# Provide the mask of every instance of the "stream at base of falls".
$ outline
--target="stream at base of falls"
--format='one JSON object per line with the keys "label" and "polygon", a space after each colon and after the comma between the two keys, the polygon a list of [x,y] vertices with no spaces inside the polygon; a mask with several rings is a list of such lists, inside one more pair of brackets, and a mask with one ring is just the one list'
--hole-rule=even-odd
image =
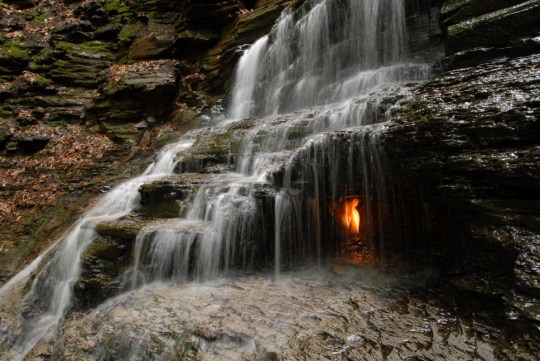
{"label": "stream at base of falls", "polygon": [[[66,320],[58,339],[41,341],[29,356],[28,360],[40,360],[40,354],[51,354],[53,360],[78,361],[107,360],[384,360],[494,360],[505,355],[501,331],[487,315],[471,310],[466,313],[456,308],[456,300],[443,295],[440,288],[428,288],[430,272],[412,273],[378,270],[372,267],[360,268],[337,264],[323,268],[298,270],[284,274],[278,283],[263,274],[219,279],[205,283],[187,283],[180,285],[157,283],[113,298],[91,311],[73,314]],[[516,351],[521,345],[518,340],[513,340]],[[494,352],[504,350],[497,357]],[[532,356],[536,350],[528,350]]]}

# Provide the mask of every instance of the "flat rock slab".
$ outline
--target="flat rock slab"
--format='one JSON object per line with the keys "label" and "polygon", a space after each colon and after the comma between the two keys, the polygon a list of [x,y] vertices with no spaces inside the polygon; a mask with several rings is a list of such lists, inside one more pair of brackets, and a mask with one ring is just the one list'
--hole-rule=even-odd
{"label": "flat rock slab", "polygon": [[135,239],[137,235],[142,229],[153,228],[163,228],[180,229],[183,227],[187,229],[201,228],[203,221],[196,221],[180,219],[162,219],[146,218],[135,215],[130,215],[116,219],[100,222],[95,225],[97,233],[101,235],[116,237],[124,239]]}
{"label": "flat rock slab", "polygon": [[[157,359],[171,360],[180,355],[189,360],[236,360],[259,359],[300,360],[308,359],[343,360],[464,359],[476,359],[493,360],[517,355],[532,360],[539,353],[533,341],[525,344],[527,349],[512,350],[500,343],[500,331],[474,319],[464,319],[432,300],[423,299],[410,294],[410,282],[367,269],[340,268],[338,274],[313,272],[314,270],[282,276],[278,283],[270,277],[253,276],[212,282],[204,284],[190,283],[182,285],[159,285],[131,292],[107,302],[92,312],[76,315],[66,322],[61,339],[62,347],[54,346],[55,356],[67,360],[88,360],[105,359],[126,360],[151,355]],[[37,349],[53,351],[53,346],[41,344]]]}

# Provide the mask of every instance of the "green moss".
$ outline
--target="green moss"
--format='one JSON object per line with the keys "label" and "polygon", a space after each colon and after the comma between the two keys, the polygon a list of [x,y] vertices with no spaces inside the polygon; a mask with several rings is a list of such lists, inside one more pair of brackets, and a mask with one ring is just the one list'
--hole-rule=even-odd
{"label": "green moss", "polygon": [[117,273],[122,266],[117,262],[119,264],[111,263],[109,264],[102,261],[118,261],[118,258],[126,251],[124,246],[119,245],[118,241],[123,241],[120,239],[114,239],[110,237],[99,237],[98,235],[86,249],[83,254],[83,259],[87,261],[93,258],[99,259],[102,266],[107,266],[108,272]]}
{"label": "green moss", "polygon": [[57,42],[55,45],[55,49],[59,51],[66,52],[76,51],[74,50],[80,49],[84,51],[95,52],[110,52],[111,48],[111,44],[105,42],[99,41],[92,41],[76,45],[68,42]]}
{"label": "green moss", "polygon": [[231,148],[232,138],[232,132],[226,132],[219,134],[214,134],[212,137],[200,139],[193,147],[192,154],[205,155],[211,155],[220,156],[225,155],[229,152]]}
{"label": "green moss", "polygon": [[27,256],[33,253],[34,249],[35,249],[36,243],[35,239],[31,238],[31,239],[18,245],[17,250],[20,253],[26,256]]}
{"label": "green moss", "polygon": [[58,127],[67,128],[68,124],[69,124],[67,121],[63,120],[56,120],[52,121],[46,121],[46,124],[51,127]]}
{"label": "green moss", "polygon": [[32,21],[33,23],[38,24],[44,24],[46,20],[50,17],[50,15],[46,13],[43,13],[43,14],[36,16]]}
{"label": "green moss", "polygon": [[113,0],[105,3],[104,8],[117,22],[122,23],[128,22],[132,17],[132,13],[130,8],[128,4],[124,1],[118,0]]}
{"label": "green moss", "polygon": [[53,81],[43,76],[39,75],[37,75],[34,79],[33,83],[36,85],[43,87],[47,87],[53,84]]}
{"label": "green moss", "polygon": [[33,72],[36,72],[44,70],[44,67],[35,63],[31,62],[28,66],[27,69]]}
{"label": "green moss", "polygon": [[134,23],[129,23],[123,26],[118,36],[118,38],[122,43],[127,44],[128,44],[134,41],[137,37],[140,34],[145,30],[145,26],[141,23],[140,22],[136,22]]}
{"label": "green moss", "polygon": [[66,52],[70,50],[74,47],[74,44],[67,42],[59,41],[61,42],[57,42],[54,46],[55,49],[61,51]]}
{"label": "green moss", "polygon": [[49,48],[45,48],[39,53],[35,55],[32,59],[32,63],[39,65],[50,63],[54,60],[54,53],[53,49]]}
{"label": "green moss", "polygon": [[129,6],[123,1],[117,0],[113,0],[108,2],[104,5],[104,9],[108,12],[117,14],[121,14],[127,12],[131,11],[130,10]]}
{"label": "green moss", "polygon": [[4,57],[8,59],[13,59],[24,60],[29,58],[29,51],[23,48],[20,42],[16,41],[7,41],[1,46],[2,52]]}
{"label": "green moss", "polygon": [[153,143],[157,148],[161,148],[172,141],[177,139],[177,135],[173,133],[166,133],[159,136],[155,139]]}
{"label": "green moss", "polygon": [[32,9],[28,9],[20,12],[20,14],[26,19],[24,20],[31,21],[35,16],[35,11]]}
{"label": "green moss", "polygon": [[110,52],[111,45],[108,43],[100,41],[91,41],[84,43],[80,44],[80,48],[87,51],[96,52]]}
{"label": "green moss", "polygon": [[14,115],[13,114],[13,112],[9,109],[4,106],[0,106],[0,116],[6,117]]}

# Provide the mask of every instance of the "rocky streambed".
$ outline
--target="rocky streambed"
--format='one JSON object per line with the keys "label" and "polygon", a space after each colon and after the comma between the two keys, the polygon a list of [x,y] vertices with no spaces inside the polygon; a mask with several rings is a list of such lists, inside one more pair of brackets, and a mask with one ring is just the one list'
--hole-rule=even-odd
{"label": "rocky streambed", "polygon": [[430,272],[410,273],[395,268],[391,271],[367,267],[361,268],[334,264],[317,269],[304,269],[285,274],[278,280],[263,274],[218,280],[206,283],[156,284],[112,298],[94,310],[70,315],[56,340],[42,341],[25,360],[180,360],[314,360],[498,360],[507,359],[534,360],[540,351],[527,332],[510,334],[506,324],[493,316],[501,305],[483,298],[471,299],[468,307],[463,307],[463,299],[471,295],[452,293],[448,287],[430,282]]}

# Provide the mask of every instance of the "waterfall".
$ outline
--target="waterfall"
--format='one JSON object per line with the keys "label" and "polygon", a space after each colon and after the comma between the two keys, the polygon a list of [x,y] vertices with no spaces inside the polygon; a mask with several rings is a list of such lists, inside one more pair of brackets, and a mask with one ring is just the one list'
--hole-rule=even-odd
{"label": "waterfall", "polygon": [[408,73],[417,70],[406,65],[406,37],[404,5],[402,1],[388,0],[337,1],[327,0],[323,1],[308,1],[298,10],[289,9],[285,10],[268,38],[264,37],[255,43],[239,62],[236,73],[236,82],[229,114],[230,118],[237,119],[258,115],[279,114],[313,106],[342,101],[404,80],[423,76]]}
{"label": "waterfall", "polygon": [[[15,284],[26,281],[30,275],[36,275],[14,324],[2,326],[2,347],[8,350],[7,359],[20,361],[41,339],[54,333],[71,307],[71,286],[81,275],[80,262],[81,254],[95,237],[97,223],[130,214],[139,204],[139,187],[167,175],[201,171],[204,166],[191,151],[196,137],[243,132],[228,167],[207,176],[205,182],[194,182],[192,205],[186,213],[159,225],[145,228],[136,237],[134,263],[123,275],[124,291],[146,283],[168,280],[183,282],[192,278],[204,281],[239,270],[273,268],[277,276],[286,268],[304,260],[320,262],[323,257],[337,252],[340,246],[333,242],[337,227],[330,214],[337,201],[348,196],[351,191],[365,203],[365,214],[361,215],[369,227],[367,240],[371,247],[383,251],[386,235],[382,203],[390,203],[395,193],[389,185],[377,139],[387,117],[374,110],[372,93],[395,85],[424,80],[430,70],[426,64],[411,64],[407,60],[404,5],[401,0],[315,0],[306,2],[297,9],[290,7],[285,10],[269,35],[255,42],[239,61],[227,120],[203,133],[190,133],[160,153],[157,160],[143,174],[120,185],[107,194],[93,207],[45,254],[0,290],[2,303]],[[241,128],[242,120],[249,117],[259,117],[251,127]]]}
{"label": "waterfall", "polygon": [[[72,298],[72,285],[80,277],[80,258],[82,253],[95,237],[95,225],[100,221],[117,218],[129,214],[139,202],[138,188],[144,183],[172,172],[174,164],[172,160],[175,153],[190,146],[192,141],[183,140],[164,150],[142,175],[121,184],[106,194],[78,221],[68,231],[58,242],[42,256],[38,260],[44,263],[39,265],[41,269],[32,283],[32,287],[24,299],[22,313],[28,313],[23,317],[18,317],[16,329],[2,330],[1,340],[3,347],[10,349],[8,356],[10,360],[22,360],[27,353],[34,347],[36,343],[50,332],[54,331],[69,309]],[[38,266],[35,262],[26,269],[20,272],[14,279],[20,282],[25,281]],[[4,301],[16,283],[10,282],[0,289],[0,300]]]}
{"label": "waterfall", "polygon": [[[235,268],[249,269],[258,264],[272,263],[277,276],[283,266],[289,266],[299,259],[315,258],[318,262],[329,249],[320,242],[329,232],[322,229],[321,223],[328,224],[324,210],[332,206],[330,201],[346,196],[346,190],[360,182],[367,209],[366,221],[373,230],[368,236],[369,245],[382,251],[387,230],[383,224],[378,203],[387,202],[394,194],[385,190],[384,164],[376,142],[377,127],[368,127],[387,118],[374,115],[369,103],[369,93],[395,85],[425,79],[429,70],[428,65],[407,63],[405,16],[402,2],[389,0],[344,2],[328,0],[307,2],[299,9],[286,9],[270,34],[256,41],[238,62],[228,120],[217,126],[216,134],[228,133],[245,117],[271,115],[244,133],[237,153],[232,161],[234,172],[216,175],[213,181],[200,187],[196,194],[191,211],[171,224],[144,232],[137,239],[137,260],[146,258],[131,271],[132,285],[140,284],[140,274],[152,275],[150,280],[163,279],[183,281],[191,276],[202,282],[228,273]],[[258,206],[261,185],[272,190],[271,201]],[[339,139],[322,133],[360,126],[355,132],[347,132]],[[179,168],[181,172],[199,171],[200,165],[190,161]],[[261,236],[256,228],[266,221],[273,226],[266,230],[269,237]],[[186,221],[198,221],[202,222],[200,227],[185,228]],[[350,154],[347,162],[340,161],[341,154]],[[351,146],[344,150],[342,143],[345,137]],[[173,259],[169,255],[177,252],[183,253]],[[297,187],[308,183],[311,187]]]}

